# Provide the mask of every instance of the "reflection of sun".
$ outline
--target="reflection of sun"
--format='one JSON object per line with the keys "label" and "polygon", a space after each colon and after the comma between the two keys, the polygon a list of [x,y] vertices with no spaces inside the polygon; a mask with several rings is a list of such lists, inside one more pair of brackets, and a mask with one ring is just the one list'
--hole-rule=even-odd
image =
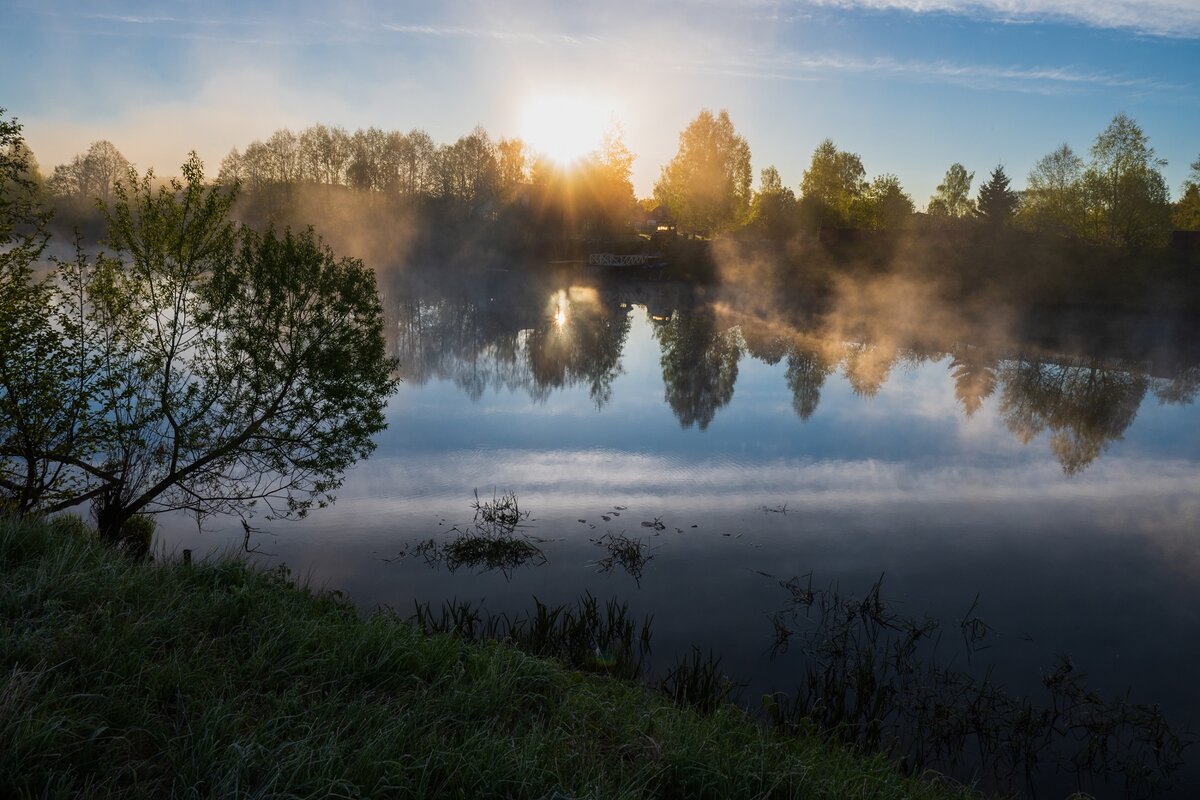
{"label": "reflection of sun", "polygon": [[608,113],[598,104],[574,95],[562,94],[543,94],[529,98],[523,108],[520,121],[520,137],[534,149],[559,162],[566,162],[579,158],[600,146]]}
{"label": "reflection of sun", "polygon": [[569,305],[565,292],[559,291],[554,302],[555,307],[553,317],[554,324],[557,329],[561,330],[566,326],[568,318],[567,313]]}

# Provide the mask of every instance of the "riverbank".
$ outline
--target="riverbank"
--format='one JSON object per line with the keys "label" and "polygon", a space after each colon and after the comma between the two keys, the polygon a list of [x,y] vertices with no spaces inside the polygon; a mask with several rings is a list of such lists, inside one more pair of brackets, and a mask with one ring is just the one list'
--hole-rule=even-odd
{"label": "riverbank", "polygon": [[961,789],[902,776],[884,759],[859,757],[818,738],[784,738],[768,732],[733,707],[702,715],[628,681],[576,673],[502,645],[472,646],[448,635],[427,635],[386,613],[363,620],[342,596],[298,587],[283,574],[265,573],[233,558],[200,564],[136,562],[93,541],[79,524],[0,521],[0,596],[5,628],[0,644],[0,795],[46,797],[270,796],[275,797],[809,797],[936,798],[972,796]]}

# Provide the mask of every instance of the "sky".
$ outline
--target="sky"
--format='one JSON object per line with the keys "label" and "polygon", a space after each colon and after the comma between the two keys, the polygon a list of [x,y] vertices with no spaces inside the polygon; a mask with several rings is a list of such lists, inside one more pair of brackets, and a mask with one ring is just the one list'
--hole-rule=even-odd
{"label": "sky", "polygon": [[633,178],[638,196],[650,195],[661,168],[677,150],[679,134],[702,108],[725,109],[751,149],[754,173],[774,164],[785,183],[797,189],[815,147],[825,138],[861,157],[869,177],[894,172],[921,208],[954,161],[975,173],[975,189],[999,163],[1021,188],[1033,163],[1065,142],[1084,156],[1097,135],[1119,111],[1139,122],[1161,159],[1174,197],[1200,151],[1200,0],[679,0],[668,2],[449,0],[445,2],[316,2],[185,0],[173,2],[0,0],[0,104],[24,123],[26,138],[46,173],[98,139],[110,139],[138,168],[174,175],[190,150],[196,150],[214,174],[222,156],[284,126],[297,130],[317,122],[349,128],[426,129],[438,142],[451,142],[481,124],[493,137],[536,136],[534,128],[572,121],[588,130],[617,120],[636,159]]}

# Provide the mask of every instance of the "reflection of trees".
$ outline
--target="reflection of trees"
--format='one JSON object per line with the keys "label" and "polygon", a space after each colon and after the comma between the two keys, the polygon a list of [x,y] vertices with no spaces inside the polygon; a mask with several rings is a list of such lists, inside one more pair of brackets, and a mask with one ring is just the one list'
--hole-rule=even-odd
{"label": "reflection of trees", "polygon": [[949,368],[954,382],[954,392],[967,417],[971,417],[979,410],[984,400],[994,392],[997,382],[997,360],[975,348],[967,345],[957,349],[953,357]]}
{"label": "reflection of trees", "polygon": [[712,310],[706,309],[690,314],[676,312],[655,331],[662,350],[661,362],[665,387],[665,398],[684,428],[697,424],[701,430],[706,429],[718,409],[727,404],[732,398],[743,346],[740,331],[735,327],[719,331]]}
{"label": "reflection of trees", "polygon": [[1021,360],[1006,363],[1000,370],[999,378],[1002,385],[1000,413],[1007,426],[1025,444],[1045,430],[1049,430],[1051,447],[1066,474],[1075,474],[1083,470],[1103,452],[1109,442],[1120,438],[1132,422],[1148,387],[1146,375],[1102,368],[1095,364],[1055,364],[1040,360]]}
{"label": "reflection of trees", "polygon": [[1183,370],[1172,379],[1155,379],[1153,387],[1153,394],[1159,399],[1160,403],[1176,405],[1187,405],[1195,402],[1200,391],[1200,365]]}
{"label": "reflection of trees", "polygon": [[793,408],[802,421],[807,421],[815,411],[820,399],[820,393],[826,379],[836,368],[836,361],[831,361],[819,351],[797,347],[788,355],[786,377],[787,383],[793,394]]}
{"label": "reflection of trees", "polygon": [[538,391],[548,394],[551,389],[580,384],[588,385],[590,396],[600,409],[611,399],[611,384],[622,372],[620,360],[630,325],[628,313],[616,313],[597,304],[580,304],[573,307],[569,321],[565,325],[544,324],[530,332],[527,342],[529,362]]}
{"label": "reflection of trees", "polygon": [[543,400],[554,390],[584,384],[599,407],[611,399],[611,383],[621,372],[620,360],[630,323],[627,314],[613,312],[598,304],[581,304],[572,308],[568,324],[559,327],[550,319],[507,306],[479,306],[467,301],[441,299],[436,301],[406,300],[393,303],[390,309],[395,318],[393,352],[399,361],[403,379],[420,386],[432,379],[451,381],[475,401],[490,391],[524,391],[536,400]]}
{"label": "reflection of trees", "polygon": [[491,313],[468,302],[444,300],[431,301],[407,300],[396,302],[391,309],[396,317],[394,351],[404,380],[421,386],[432,379],[450,380],[476,401],[488,390],[527,388],[531,383],[527,365],[521,357],[524,344],[520,328]]}
{"label": "reflection of trees", "polygon": [[868,343],[854,343],[847,345],[843,362],[843,372],[854,393],[862,397],[874,397],[886,381],[896,356],[895,350],[890,347],[883,347]]}

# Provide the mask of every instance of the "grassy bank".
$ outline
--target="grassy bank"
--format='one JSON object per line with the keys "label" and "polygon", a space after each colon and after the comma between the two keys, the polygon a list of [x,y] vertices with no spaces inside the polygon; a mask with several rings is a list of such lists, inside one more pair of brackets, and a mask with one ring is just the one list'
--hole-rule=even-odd
{"label": "grassy bank", "polygon": [[964,792],[901,776],[883,759],[858,757],[818,739],[778,738],[732,708],[702,716],[628,681],[573,673],[503,645],[476,646],[446,635],[425,636],[408,624],[382,614],[365,621],[339,596],[306,591],[277,574],[262,573],[234,560],[198,565],[137,563],[94,542],[77,526],[0,521],[0,795],[20,797],[606,797],[964,797]]}

